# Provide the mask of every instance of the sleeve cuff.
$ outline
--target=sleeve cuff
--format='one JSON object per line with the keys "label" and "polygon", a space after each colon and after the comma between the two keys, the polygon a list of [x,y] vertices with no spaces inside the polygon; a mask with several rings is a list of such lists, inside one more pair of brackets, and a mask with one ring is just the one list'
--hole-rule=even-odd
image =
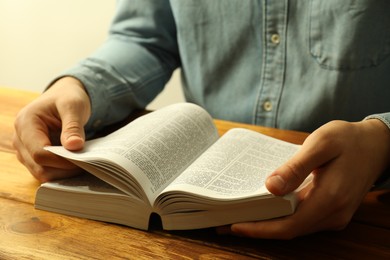
{"label": "sleeve cuff", "polygon": [[[389,168],[383,172],[379,178],[378,178],[374,184],[374,189],[386,189],[390,188],[390,168]],[[372,119],[377,119],[384,123],[389,129],[390,131],[390,113],[384,113],[382,114],[376,114],[368,116],[363,120],[367,120]]]}
{"label": "sleeve cuff", "polygon": [[363,120],[373,119],[377,119],[384,123],[390,130],[390,113],[384,113],[382,114],[376,114],[368,116]]}

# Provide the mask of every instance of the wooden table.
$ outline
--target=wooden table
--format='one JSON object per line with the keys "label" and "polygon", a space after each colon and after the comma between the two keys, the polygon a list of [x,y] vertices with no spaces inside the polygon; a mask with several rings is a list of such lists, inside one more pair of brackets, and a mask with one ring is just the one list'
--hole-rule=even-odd
{"label": "wooden table", "polygon": [[[287,241],[261,240],[216,235],[212,229],[174,232],[156,231],[142,231],[122,226],[61,215],[34,209],[33,204],[36,190],[39,184],[17,160],[11,142],[13,131],[13,121],[18,110],[39,94],[12,89],[0,88],[0,259],[134,259],[166,258],[171,259],[248,259],[252,258],[271,259],[300,259],[304,258],[317,259],[390,259],[390,190],[375,191],[368,194],[350,224],[341,232],[323,232]],[[215,120],[221,134],[233,127],[246,127],[282,139],[296,143],[302,143],[307,134],[298,132],[286,131]]]}

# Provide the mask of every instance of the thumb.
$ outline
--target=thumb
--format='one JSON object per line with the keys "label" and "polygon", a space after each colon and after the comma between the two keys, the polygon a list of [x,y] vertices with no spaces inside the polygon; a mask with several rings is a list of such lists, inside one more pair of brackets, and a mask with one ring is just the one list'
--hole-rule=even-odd
{"label": "thumb", "polygon": [[79,150],[83,148],[85,141],[84,124],[81,119],[77,115],[68,115],[62,118],[62,126],[61,139],[61,143],[66,149],[71,150]]}
{"label": "thumb", "polygon": [[275,195],[280,196],[287,194],[295,190],[305,179],[311,172],[310,168],[306,167],[299,159],[293,158],[273,172],[266,180],[266,186],[269,191]]}
{"label": "thumb", "polygon": [[285,195],[297,189],[303,182],[310,173],[324,166],[328,162],[338,156],[338,151],[332,148],[330,144],[317,136],[309,136],[297,153],[285,163],[273,172],[266,180],[266,186],[269,191],[275,195],[280,196]]}

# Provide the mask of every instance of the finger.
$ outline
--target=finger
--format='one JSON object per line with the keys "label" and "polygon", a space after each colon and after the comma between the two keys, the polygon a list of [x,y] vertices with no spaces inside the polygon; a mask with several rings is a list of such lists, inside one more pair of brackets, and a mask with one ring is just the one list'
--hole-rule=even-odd
{"label": "finger", "polygon": [[298,236],[297,227],[292,230],[285,229],[285,225],[291,227],[292,225],[291,221],[286,218],[282,218],[278,219],[265,221],[253,222],[239,223],[231,225],[230,229],[232,234],[238,236],[242,236],[254,238],[265,239],[282,239],[286,240],[291,239]]}
{"label": "finger", "polygon": [[[336,199],[340,197],[340,188],[335,191],[330,191],[328,185],[324,185],[323,182],[330,183],[334,182],[330,174],[323,174],[319,173],[315,174],[313,182],[299,192],[298,197],[301,200],[294,214],[286,217],[263,221],[233,224],[230,229],[232,234],[256,238],[279,239],[291,239],[295,237],[301,236],[317,232],[321,230],[339,230],[345,227],[349,222],[353,213],[356,209],[357,205],[352,205],[344,200]],[[324,167],[322,171],[332,172],[336,175],[341,175],[335,166]]]}
{"label": "finger", "polygon": [[274,239],[291,239],[296,237],[305,235],[329,228],[327,221],[328,214],[322,213],[324,215],[318,216],[318,212],[321,212],[322,208],[318,203],[315,203],[315,198],[310,198],[310,199],[303,201],[299,206],[296,212],[292,215],[284,217],[263,221],[262,221],[232,224],[231,229],[231,233],[235,235],[257,238]]}
{"label": "finger", "polygon": [[78,168],[73,165],[73,168],[66,169],[47,167],[43,167],[39,165],[37,165],[38,167],[33,169],[31,172],[36,179],[40,182],[43,183],[55,180],[67,178],[75,176],[80,174],[84,171],[82,169]]}
{"label": "finger", "polygon": [[[27,115],[28,119],[20,119],[15,121],[15,133],[13,139],[13,145],[16,151],[20,152],[22,157],[30,157],[34,158],[36,154],[39,154],[44,146],[51,145],[51,142],[48,136],[48,130],[47,125],[43,123],[41,119],[36,117]],[[25,129],[30,129],[30,131],[26,131]]]}
{"label": "finger", "polygon": [[[17,159],[30,171],[33,176],[41,182],[45,182],[54,179],[61,178],[59,177],[64,176],[67,171],[70,177],[77,167],[73,164],[68,161],[45,150],[41,148],[37,149],[32,153],[24,147],[18,136],[15,134],[14,136],[13,145],[16,151]],[[58,169],[55,172],[54,169]],[[56,173],[61,173],[57,175]],[[47,170],[50,169],[50,172]]]}
{"label": "finger", "polygon": [[45,182],[61,178],[73,176],[79,173],[81,170],[74,165],[58,157],[58,161],[51,160],[51,165],[53,165],[56,167],[44,166],[35,162],[32,158],[28,156],[29,154],[22,155],[22,153],[18,152],[17,155],[18,160],[22,162],[25,166],[36,179],[41,182]]}
{"label": "finger", "polygon": [[298,152],[284,164],[274,171],[266,180],[266,188],[272,193],[279,196],[284,195],[293,191],[299,187],[309,174],[315,170],[320,168],[338,156],[340,152],[337,145],[333,145],[327,138],[320,138],[318,134],[310,135]]}
{"label": "finger", "polygon": [[[239,236],[243,236],[255,238],[276,239],[290,239],[294,237],[298,236],[302,234],[304,225],[299,223],[302,223],[299,218],[297,219],[292,215],[290,216],[282,217],[269,220],[257,221],[241,223],[237,223],[232,225],[227,226],[217,227],[217,234],[227,234]],[[306,192],[312,188],[308,186],[303,189],[298,196],[300,199],[304,199]],[[304,224],[308,224],[305,220]]]}

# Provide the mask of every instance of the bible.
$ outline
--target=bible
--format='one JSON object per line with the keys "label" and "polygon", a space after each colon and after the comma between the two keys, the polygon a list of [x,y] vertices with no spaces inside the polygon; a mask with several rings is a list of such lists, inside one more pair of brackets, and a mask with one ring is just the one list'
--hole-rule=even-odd
{"label": "bible", "polygon": [[232,129],[220,137],[211,116],[202,108],[194,104],[186,103],[177,103],[152,112],[138,118],[121,128],[103,137],[87,141],[81,151],[69,151],[61,146],[49,146],[45,149],[65,158],[85,170],[84,174],[71,178],[41,184],[36,193],[35,208],[68,215],[125,225],[144,230],[148,229],[151,216],[159,215],[163,229],[170,230],[199,229],[241,222],[263,220],[293,214],[298,202],[296,191],[284,196],[275,196],[268,191],[264,184],[268,175],[287,160],[298,150],[300,146],[273,138],[251,130],[240,128]]}

